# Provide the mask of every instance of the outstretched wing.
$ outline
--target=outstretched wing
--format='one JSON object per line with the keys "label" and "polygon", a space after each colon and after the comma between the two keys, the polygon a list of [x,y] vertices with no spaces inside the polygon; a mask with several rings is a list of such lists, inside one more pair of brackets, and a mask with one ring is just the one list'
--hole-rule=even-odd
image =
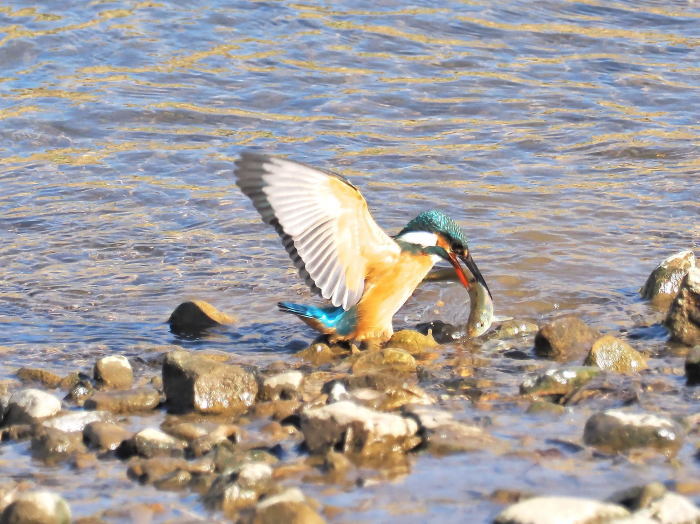
{"label": "outstretched wing", "polygon": [[265,223],[272,224],[282,239],[283,244],[302,277],[314,292],[347,310],[358,302],[363,294],[365,277],[373,264],[386,263],[399,256],[400,248],[376,223],[369,212],[366,201],[357,188],[341,176],[286,159],[253,153],[243,153],[236,163],[235,174],[238,186],[252,201]]}

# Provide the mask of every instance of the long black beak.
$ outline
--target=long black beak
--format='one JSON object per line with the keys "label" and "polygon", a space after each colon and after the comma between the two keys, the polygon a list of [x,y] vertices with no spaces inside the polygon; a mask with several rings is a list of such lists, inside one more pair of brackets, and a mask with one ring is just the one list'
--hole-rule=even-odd
{"label": "long black beak", "polygon": [[478,282],[484,286],[492,299],[491,293],[483,277],[476,264],[473,260],[470,253],[467,253],[466,256],[461,256],[459,257],[469,270],[473,276],[476,280]]}

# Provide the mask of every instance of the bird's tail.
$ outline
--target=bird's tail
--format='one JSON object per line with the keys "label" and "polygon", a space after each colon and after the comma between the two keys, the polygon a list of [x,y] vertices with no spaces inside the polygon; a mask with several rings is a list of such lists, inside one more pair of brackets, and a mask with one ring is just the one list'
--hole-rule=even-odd
{"label": "bird's tail", "polygon": [[334,330],[346,312],[342,307],[337,307],[321,308],[314,306],[303,305],[287,302],[279,302],[278,305],[280,311],[291,313],[311,322],[306,322],[317,329],[324,328],[324,330]]}

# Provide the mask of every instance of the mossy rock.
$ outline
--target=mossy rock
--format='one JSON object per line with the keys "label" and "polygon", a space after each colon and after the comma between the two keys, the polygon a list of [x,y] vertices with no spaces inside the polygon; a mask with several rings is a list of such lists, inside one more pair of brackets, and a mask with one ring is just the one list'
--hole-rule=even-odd
{"label": "mossy rock", "polygon": [[439,345],[430,333],[426,335],[414,330],[406,330],[396,331],[386,345],[387,348],[401,348],[413,355],[420,354],[426,352],[428,349],[437,347]]}
{"label": "mossy rock", "polygon": [[610,335],[605,335],[597,340],[594,344],[584,362],[585,366],[595,366],[605,370],[628,374],[637,372],[648,367],[644,356],[624,341]]}

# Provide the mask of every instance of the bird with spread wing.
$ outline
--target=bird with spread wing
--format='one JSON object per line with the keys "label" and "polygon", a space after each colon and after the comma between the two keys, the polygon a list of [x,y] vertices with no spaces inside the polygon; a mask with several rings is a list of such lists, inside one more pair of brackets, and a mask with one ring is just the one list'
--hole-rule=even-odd
{"label": "bird with spread wing", "polygon": [[459,260],[464,263],[477,282],[488,288],[469,251],[465,235],[456,222],[439,210],[426,211],[413,218],[395,237],[390,237],[376,224],[360,191],[349,181],[337,174],[283,158],[247,152],[236,161],[235,175],[237,186],[249,197],[265,223],[274,227],[300,275],[313,292],[330,301],[331,307],[321,307],[284,302],[279,303],[279,309],[296,315],[309,325],[334,341],[342,340],[380,344],[386,342],[393,334],[392,318],[411,295],[437,261],[446,260],[452,265],[460,282],[468,290],[471,283]]}

